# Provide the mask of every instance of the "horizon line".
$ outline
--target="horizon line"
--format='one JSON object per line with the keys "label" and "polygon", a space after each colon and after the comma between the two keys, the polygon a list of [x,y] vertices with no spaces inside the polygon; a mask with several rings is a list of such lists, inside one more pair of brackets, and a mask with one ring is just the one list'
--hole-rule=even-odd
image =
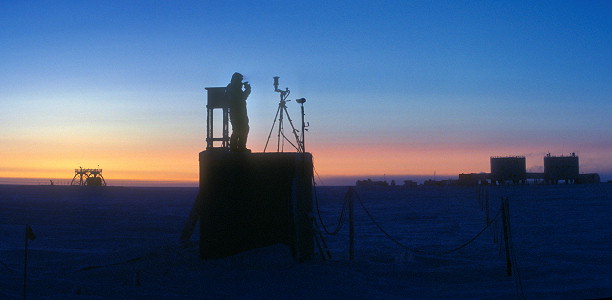
{"label": "horizon line", "polygon": [[[369,179],[376,180],[411,180],[421,182],[430,179],[450,179],[457,178],[459,175],[441,174],[418,175],[404,174],[372,174],[368,175],[333,175],[315,176],[315,180],[319,186],[346,186],[355,185],[357,180],[365,180]],[[161,187],[199,187],[199,180],[174,180],[152,179],[137,180],[133,179],[110,179],[104,178],[108,186],[123,186],[146,187],[160,186]],[[0,185],[51,185],[51,180],[55,185],[62,186],[70,186],[72,178],[50,178],[34,177],[0,177]]]}
{"label": "horizon line", "polygon": [[[458,179],[459,174],[368,174],[346,175],[326,175],[320,176],[315,173],[315,183],[319,186],[351,186],[355,185],[357,180],[365,180],[369,179],[377,181],[389,181],[394,180],[399,184],[406,180],[411,180],[418,183],[422,183],[427,180],[447,180]],[[141,180],[131,179],[105,179],[108,186],[144,187],[199,187],[199,180],[145,179]],[[0,185],[51,185],[52,180],[56,186],[69,186],[73,178],[53,178],[31,177],[0,177]],[[606,182],[612,180],[612,172],[599,173],[602,182]]]}

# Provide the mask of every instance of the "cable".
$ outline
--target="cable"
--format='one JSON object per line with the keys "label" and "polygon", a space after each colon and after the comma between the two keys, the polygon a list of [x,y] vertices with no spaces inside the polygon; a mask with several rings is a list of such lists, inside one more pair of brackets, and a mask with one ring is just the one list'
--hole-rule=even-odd
{"label": "cable", "polygon": [[[319,205],[318,196],[316,190],[316,184],[314,184],[313,191],[314,189],[315,200],[315,204],[319,221],[324,231],[329,235],[336,235],[340,231],[344,224],[344,220],[345,212],[347,208],[348,200],[348,198],[345,194],[345,197],[342,208],[340,214],[338,218],[338,222],[335,229],[333,231],[329,231],[324,223],[322,219],[320,210]],[[313,177],[313,184],[314,182],[314,175]]]}
{"label": "cable", "polygon": [[[507,216],[506,220],[506,224],[508,231],[508,242],[510,250],[510,257],[513,267],[514,265],[513,272],[513,276],[515,285],[517,292],[520,296],[520,299],[525,299],[524,289],[523,286],[519,268],[516,258],[516,255],[514,251],[512,235],[509,212],[506,210]],[[508,201],[507,197],[505,201]]]}
{"label": "cable", "polygon": [[14,273],[19,273],[19,272],[13,269],[8,265],[5,263],[0,261],[0,265],[1,265],[6,269],[13,272]]}
{"label": "cable", "polygon": [[107,267],[120,265],[130,263],[139,261],[143,259],[144,257],[145,256],[141,256],[135,258],[129,259],[125,261],[114,263],[103,265],[95,265],[83,267],[75,271],[76,272],[93,270],[94,269],[103,268]]}
{"label": "cable", "polygon": [[495,217],[481,231],[472,238],[466,242],[450,250],[437,252],[429,252],[412,248],[403,244],[396,239],[383,229],[380,225],[374,218],[367,208],[366,208],[358,194],[355,191],[355,195],[356,195],[361,206],[364,210],[370,219],[383,234],[392,241],[399,246],[407,250],[417,254],[432,255],[439,255],[448,254],[459,250],[463,248],[468,245],[475,240],[486,231],[495,220],[500,216],[501,210],[497,213]]}
{"label": "cable", "polygon": [[316,188],[316,181],[314,175],[315,173],[321,182],[322,181],[319,175],[314,166],[314,156],[313,159],[313,168],[314,172],[312,176],[313,188],[315,199],[315,204],[317,212],[319,222],[325,233],[329,235],[336,235],[340,231],[344,224],[345,213],[347,208],[348,199],[346,194],[344,200],[340,213],[336,227],[333,231],[329,231],[327,227],[323,221],[322,218],[319,206],[318,196]]}
{"label": "cable", "polygon": [[[317,171],[315,165],[314,160],[314,156],[312,156],[313,164],[313,168],[314,172],[321,183],[321,184],[325,185],[323,181]],[[313,184],[314,182],[316,186],[316,181],[314,179],[314,175],[313,177]]]}

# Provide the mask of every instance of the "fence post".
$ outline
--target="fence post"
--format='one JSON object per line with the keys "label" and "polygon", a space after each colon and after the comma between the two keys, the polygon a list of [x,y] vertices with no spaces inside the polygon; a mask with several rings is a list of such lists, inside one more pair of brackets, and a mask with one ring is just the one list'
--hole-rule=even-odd
{"label": "fence post", "polygon": [[488,226],[490,223],[490,212],[489,195],[488,190],[487,190],[485,195],[485,200],[486,218],[486,225]]}
{"label": "fence post", "polygon": [[353,194],[354,192],[353,187],[349,187],[348,193],[349,199],[348,198],[349,204],[348,202],[349,214],[349,260],[353,260],[354,258],[354,203]]}
{"label": "fence post", "polygon": [[[24,252],[24,271],[23,290],[23,298],[24,300],[26,299],[27,285],[27,269],[28,249],[28,242],[29,238],[27,237],[27,233],[26,234]],[[30,225],[25,225],[28,226]],[[27,232],[27,228],[26,231]]]}
{"label": "fence post", "polygon": [[508,223],[509,213],[508,198],[501,198],[501,207],[502,221],[504,237],[505,251],[506,255],[507,273],[508,276],[512,276],[512,265],[510,256],[509,233]]}

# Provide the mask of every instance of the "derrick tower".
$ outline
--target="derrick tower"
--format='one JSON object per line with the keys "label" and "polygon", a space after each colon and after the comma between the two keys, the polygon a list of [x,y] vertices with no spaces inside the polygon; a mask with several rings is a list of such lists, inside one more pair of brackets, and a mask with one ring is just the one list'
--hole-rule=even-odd
{"label": "derrick tower", "polygon": [[79,169],[75,169],[75,174],[71,182],[71,186],[106,186],[106,183],[102,175],[102,169],[83,169],[81,166]]}

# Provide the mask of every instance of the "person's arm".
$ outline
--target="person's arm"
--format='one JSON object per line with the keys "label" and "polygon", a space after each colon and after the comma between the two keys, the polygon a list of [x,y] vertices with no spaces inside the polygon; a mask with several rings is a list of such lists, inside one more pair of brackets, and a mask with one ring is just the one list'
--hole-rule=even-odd
{"label": "person's arm", "polygon": [[243,93],[243,99],[246,101],[251,92],[251,87],[249,83],[247,82],[245,82],[244,85],[245,89]]}

